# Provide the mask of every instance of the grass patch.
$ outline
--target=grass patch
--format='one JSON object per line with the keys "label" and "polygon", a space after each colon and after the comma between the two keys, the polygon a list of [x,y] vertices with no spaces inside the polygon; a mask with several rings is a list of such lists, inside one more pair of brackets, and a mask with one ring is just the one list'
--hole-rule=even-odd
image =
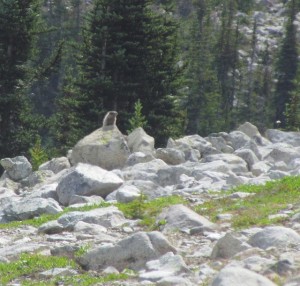
{"label": "grass patch", "polygon": [[69,276],[57,277],[47,280],[38,279],[37,274],[43,271],[55,268],[64,268],[69,267],[73,269],[78,268],[75,262],[66,257],[48,256],[37,254],[32,254],[22,253],[18,261],[7,263],[0,263],[0,285],[6,285],[15,279],[22,280],[21,285],[29,286],[72,285],[77,286],[81,285],[85,286],[94,285],[98,283],[104,283],[117,280],[126,280],[130,276],[126,273],[114,274],[110,274],[103,276],[99,276],[86,273]]}
{"label": "grass patch", "polygon": [[[141,219],[141,225],[144,225],[150,229],[154,229],[158,227],[156,224],[156,218],[161,212],[164,208],[172,205],[179,204],[187,204],[183,197],[177,196],[172,196],[162,197],[149,201],[146,200],[145,196],[141,196],[133,201],[125,204],[121,203],[118,203],[117,206],[124,214],[126,218],[133,219]],[[164,225],[164,222],[159,223]]]}
{"label": "grass patch", "polygon": [[26,277],[34,275],[36,273],[47,270],[57,267],[62,267],[60,268],[69,267],[76,268],[76,263],[68,258],[63,257],[49,256],[45,256],[37,254],[31,254],[23,253],[18,261],[7,263],[0,263],[0,285],[5,285],[11,281],[17,278],[22,277]]}
{"label": "grass patch", "polygon": [[211,220],[216,221],[217,219],[217,215],[223,213],[229,213],[233,214],[232,222],[232,226],[237,229],[245,228],[256,225],[259,226],[268,225],[277,222],[281,222],[286,219],[282,218],[269,220],[268,215],[277,214],[282,210],[286,209],[289,204],[293,204],[294,205],[300,202],[300,176],[295,177],[286,177],[282,179],[268,182],[264,185],[242,185],[231,190],[230,193],[239,192],[245,192],[252,193],[255,194],[243,199],[231,199],[227,197],[209,201],[201,205],[195,207],[195,211],[202,215],[208,216]]}
{"label": "grass patch", "polygon": [[18,228],[19,227],[26,225],[35,226],[33,227],[38,227],[47,222],[54,220],[56,220],[61,216],[67,213],[74,211],[89,211],[98,208],[102,208],[110,206],[111,204],[104,202],[100,202],[102,203],[92,205],[88,205],[77,208],[70,207],[66,207],[63,211],[57,214],[42,214],[41,216],[26,220],[20,221],[13,221],[8,223],[2,224],[0,224],[0,229]]}

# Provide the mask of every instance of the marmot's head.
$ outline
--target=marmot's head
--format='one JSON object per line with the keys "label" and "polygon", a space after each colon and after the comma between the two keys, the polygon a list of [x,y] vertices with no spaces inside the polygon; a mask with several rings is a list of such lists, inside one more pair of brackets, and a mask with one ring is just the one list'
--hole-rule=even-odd
{"label": "marmot's head", "polygon": [[106,115],[103,120],[103,127],[108,126],[112,126],[116,125],[116,120],[118,113],[115,111],[109,111]]}

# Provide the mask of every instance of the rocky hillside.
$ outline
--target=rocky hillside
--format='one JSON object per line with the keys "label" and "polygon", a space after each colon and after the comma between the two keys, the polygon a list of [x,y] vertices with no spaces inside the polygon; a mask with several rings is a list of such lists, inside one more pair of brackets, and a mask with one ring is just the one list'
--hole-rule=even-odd
{"label": "rocky hillside", "polygon": [[262,136],[254,125],[246,122],[235,131],[212,134],[205,139],[197,135],[184,137],[176,140],[170,139],[166,148],[154,149],[154,140],[140,128],[135,130],[125,139],[116,127],[100,129],[80,140],[67,157],[55,158],[39,167],[39,171],[32,171],[31,165],[25,157],[5,158],[0,161],[5,170],[0,180],[0,285],[158,285],[267,286],[275,285],[294,286],[300,284],[300,263],[299,193],[300,181],[297,176],[300,172],[300,133],[269,130]]}

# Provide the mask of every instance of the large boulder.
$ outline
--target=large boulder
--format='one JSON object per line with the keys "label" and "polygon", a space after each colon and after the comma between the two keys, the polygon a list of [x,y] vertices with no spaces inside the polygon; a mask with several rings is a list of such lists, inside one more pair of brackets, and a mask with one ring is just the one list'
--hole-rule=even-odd
{"label": "large boulder", "polygon": [[128,135],[127,139],[129,148],[131,152],[142,152],[146,154],[153,154],[155,141],[153,137],[149,136],[143,129],[144,128],[139,127],[134,130]]}
{"label": "large boulder", "polygon": [[99,167],[86,164],[79,163],[77,166],[73,167],[72,171],[62,179],[59,183],[57,187],[57,192],[60,203],[64,205],[69,205],[73,195],[87,196],[96,195],[100,196],[104,198],[123,184],[123,180],[115,174],[113,172],[107,171]]}
{"label": "large boulder", "polygon": [[129,148],[125,139],[123,135],[116,126],[106,126],[97,130],[80,140],[74,147],[71,153],[70,158],[71,163],[75,165],[80,162],[94,165],[99,166],[107,170],[122,168],[125,164],[130,154]]}
{"label": "large boulder", "polygon": [[261,135],[257,127],[254,125],[248,122],[245,122],[245,123],[239,126],[237,130],[242,132],[244,133],[251,138],[255,136],[261,136]]}
{"label": "large boulder", "polygon": [[9,178],[13,180],[14,181],[18,181],[23,179],[27,177],[31,174],[32,170],[32,167],[30,163],[25,156],[18,156],[17,157],[11,158],[5,158],[0,161],[0,162],[2,166],[5,170]]}
{"label": "large boulder", "polygon": [[85,269],[98,271],[104,269],[109,266],[112,266],[121,271],[126,268],[137,270],[144,268],[147,262],[158,258],[162,255],[171,252],[175,253],[176,250],[159,231],[149,232],[150,233],[140,232],[136,233],[120,241],[114,245],[100,246],[89,251],[78,259],[79,264]]}

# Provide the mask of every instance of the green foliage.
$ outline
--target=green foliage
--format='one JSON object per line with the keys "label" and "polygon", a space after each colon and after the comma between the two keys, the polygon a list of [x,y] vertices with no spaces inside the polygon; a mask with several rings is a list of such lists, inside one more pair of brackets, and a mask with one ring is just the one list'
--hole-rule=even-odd
{"label": "green foliage", "polygon": [[48,161],[48,157],[47,153],[41,144],[41,138],[38,136],[35,141],[35,143],[33,147],[29,149],[29,153],[31,157],[30,160],[34,171],[38,170],[38,167],[43,163],[47,161]]}
{"label": "green foliage", "polygon": [[286,177],[280,180],[267,182],[265,185],[243,185],[231,190],[230,193],[239,192],[244,192],[251,193],[254,195],[241,199],[232,199],[227,196],[222,198],[209,201],[196,207],[195,210],[200,214],[209,216],[212,220],[216,221],[218,213],[229,213],[233,214],[232,222],[232,226],[239,229],[255,226],[260,226],[272,224],[278,222],[282,222],[285,218],[270,219],[269,215],[277,214],[282,210],[286,209],[289,204],[293,204],[300,199],[299,190],[300,192],[300,176],[296,177]]}
{"label": "green foliage", "polygon": [[29,64],[32,54],[35,37],[34,31],[35,31],[38,19],[39,1],[37,0],[26,1],[18,0],[1,0],[0,5],[0,100],[0,157],[19,155],[23,151],[28,150],[30,142],[28,140],[34,132],[31,125],[32,112],[28,97],[28,89],[31,72]]}
{"label": "green foliage", "polygon": [[13,262],[7,263],[0,263],[0,284],[5,285],[14,279],[24,276],[33,276],[35,273],[50,269],[57,267],[70,267],[75,268],[76,264],[71,260],[67,258],[63,257],[49,256],[45,256],[37,254],[32,254],[22,253],[19,260]]}
{"label": "green foliage", "polygon": [[[298,65],[298,53],[296,32],[296,28],[294,22],[296,15],[297,11],[296,6],[296,1],[292,0],[289,4],[289,17],[286,26],[285,35],[282,41],[281,47],[279,52],[277,64],[276,69],[276,75],[277,79],[275,105],[276,113],[274,121],[281,120],[281,127],[285,129],[287,124],[285,114],[285,109],[287,105],[294,104],[291,101],[292,93],[295,88],[295,81],[297,73]],[[289,105],[288,108],[292,108]]]}
{"label": "green foliage", "polygon": [[129,134],[131,132],[135,129],[139,127],[145,128],[147,124],[147,121],[145,117],[142,113],[142,109],[143,107],[141,101],[138,99],[134,106],[134,112],[133,116],[129,119],[129,125],[130,127],[127,133]]}
{"label": "green foliage", "polygon": [[151,229],[156,229],[159,225],[163,225],[165,223],[162,221],[158,222],[158,225],[156,223],[156,216],[161,213],[162,209],[166,207],[177,204],[185,204],[186,202],[182,197],[178,196],[173,196],[163,197],[148,201],[146,200],[144,195],[143,195],[131,202],[126,204],[118,203],[117,206],[124,214],[127,218],[141,219],[141,224]]}

